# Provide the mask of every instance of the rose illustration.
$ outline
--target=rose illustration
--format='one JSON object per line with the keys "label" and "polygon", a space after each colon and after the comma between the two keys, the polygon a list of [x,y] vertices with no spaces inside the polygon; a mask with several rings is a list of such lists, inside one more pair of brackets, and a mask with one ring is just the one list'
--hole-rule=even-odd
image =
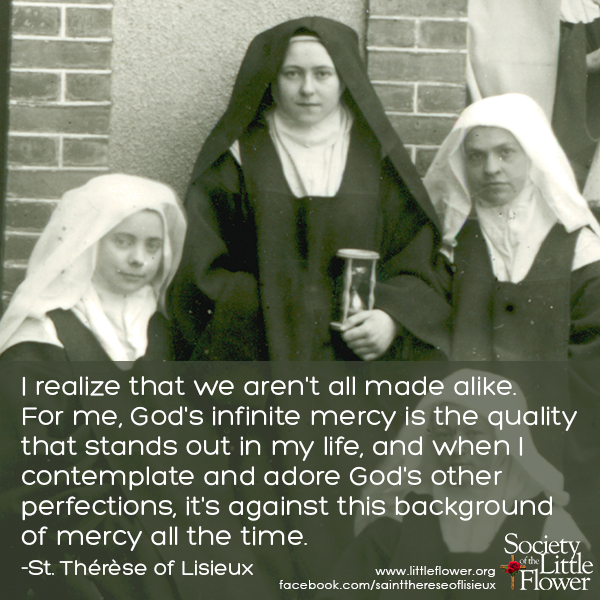
{"label": "rose illustration", "polygon": [[521,566],[519,562],[515,561],[510,561],[506,570],[506,574],[507,573],[511,575],[517,572],[521,569]]}

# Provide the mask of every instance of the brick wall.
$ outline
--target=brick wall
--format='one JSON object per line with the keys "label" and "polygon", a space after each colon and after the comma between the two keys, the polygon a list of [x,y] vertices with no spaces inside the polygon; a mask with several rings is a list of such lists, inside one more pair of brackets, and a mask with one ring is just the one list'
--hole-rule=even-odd
{"label": "brick wall", "polygon": [[466,46],[467,0],[370,0],[367,40],[369,74],[391,120],[410,152],[420,174],[424,175],[440,144],[450,130],[457,116],[465,106],[466,90]]}
{"label": "brick wall", "polygon": [[[112,0],[13,0],[10,117],[4,262],[4,298],[8,297],[23,278],[27,259],[57,200],[66,190],[82,184],[93,176],[109,168],[108,139],[111,105]],[[370,75],[392,121],[410,150],[420,173],[424,173],[440,143],[448,132],[465,102],[466,0],[370,0],[367,42]]]}
{"label": "brick wall", "polygon": [[108,167],[108,140],[110,107],[112,0],[34,0],[24,1],[12,0],[12,43],[10,92],[7,194],[5,218],[6,225],[4,257],[4,297],[10,294],[22,280],[27,259],[57,200],[67,190],[82,184]]}

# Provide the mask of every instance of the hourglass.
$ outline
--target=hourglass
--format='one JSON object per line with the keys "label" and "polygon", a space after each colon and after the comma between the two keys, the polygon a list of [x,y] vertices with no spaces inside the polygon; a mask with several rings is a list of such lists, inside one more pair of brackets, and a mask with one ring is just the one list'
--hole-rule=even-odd
{"label": "hourglass", "polygon": [[359,249],[339,249],[336,255],[345,261],[343,272],[343,284],[340,301],[339,320],[330,324],[333,329],[338,330],[347,318],[358,312],[373,309],[375,298],[376,268],[377,261],[380,257],[377,252]]}

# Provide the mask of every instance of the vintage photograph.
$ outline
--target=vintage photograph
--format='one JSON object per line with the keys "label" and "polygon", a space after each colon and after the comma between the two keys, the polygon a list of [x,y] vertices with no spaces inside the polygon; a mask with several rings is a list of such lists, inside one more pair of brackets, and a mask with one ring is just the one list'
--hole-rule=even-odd
{"label": "vintage photograph", "polygon": [[[73,359],[66,336],[88,341],[79,359],[134,361],[142,357],[187,360],[562,360],[597,357],[600,229],[593,211],[600,198],[600,159],[596,150],[600,129],[600,8],[594,0],[545,1],[441,0],[428,3],[385,0],[262,5],[185,1],[154,6],[141,2],[90,2],[12,2],[11,29],[5,28],[10,59],[4,210],[3,289],[4,316],[0,325],[0,349],[4,359]],[[351,256],[370,252],[369,281],[353,287]]]}
{"label": "vintage photograph", "polygon": [[[267,394],[251,402],[239,395],[215,401],[231,423],[206,424],[206,440],[215,445],[251,438],[262,448],[324,441],[325,455],[218,455],[219,468],[236,478],[215,491],[201,482],[186,490],[133,489],[115,480],[91,486],[73,476],[55,485],[21,475],[60,466],[67,473],[140,470],[169,472],[164,430],[128,424],[118,437],[164,451],[48,456],[67,439],[93,445],[115,433],[105,423],[65,426],[40,420],[34,430],[45,457],[25,452],[32,427],[22,415],[16,378],[1,391],[0,520],[9,540],[2,548],[11,600],[104,599],[208,600],[223,598],[465,600],[469,598],[505,599],[515,586],[528,598],[594,598],[600,583],[593,573],[598,547],[600,376],[594,362],[600,354],[600,0],[271,0],[262,3],[237,0],[13,0],[0,9],[1,257],[0,367],[66,382],[78,376],[91,379],[96,367],[115,378],[209,374],[216,378],[308,381],[316,372],[345,383],[346,394]],[[133,547],[122,549],[116,537],[96,548],[53,545],[55,563],[82,561],[190,564],[180,572],[131,574],[35,573],[21,564],[43,553],[44,505],[55,522],[105,534],[118,528]],[[175,531],[206,524],[190,507],[214,494],[223,505],[276,506],[272,515],[222,513],[212,523],[226,531],[271,526],[288,540],[283,547],[256,542],[191,549],[176,539],[157,549],[153,533],[166,513]],[[318,483],[311,489],[280,481],[243,486],[242,473],[338,471],[345,478],[357,467],[410,478],[408,485]],[[240,423],[245,401],[259,415],[297,408],[393,417],[382,432],[367,422],[309,424],[294,430],[288,422]],[[398,377],[437,379],[447,391],[374,398],[349,391],[355,383]],[[40,401],[48,413],[97,407],[81,390],[72,399],[48,394]],[[318,495],[325,506],[352,495],[363,511],[313,519]],[[172,399],[155,394],[124,396],[114,410],[133,410],[138,402],[161,413]],[[512,386],[508,397],[455,391],[461,379]],[[436,483],[436,472],[495,472],[493,486],[478,480]],[[564,561],[554,580],[536,568],[537,554]],[[212,396],[182,400],[183,411],[216,411]],[[402,454],[352,453],[352,442],[376,448],[381,443],[404,449]],[[239,571],[220,578],[213,566],[239,560]],[[125,512],[126,503],[154,505],[154,515]],[[97,519],[77,502],[116,510]],[[333,580],[374,584],[358,588],[322,587]],[[189,428],[171,435],[182,446],[196,433]],[[503,428],[493,420],[499,411],[508,419],[528,416]],[[418,438],[428,447],[413,457],[407,449]],[[465,441],[472,454],[464,458],[451,449]],[[204,458],[177,457],[193,471]],[[185,572],[196,557],[208,572]],[[38,542],[21,537],[25,519]],[[418,579],[426,588],[396,587]],[[293,542],[300,530],[311,543]]]}

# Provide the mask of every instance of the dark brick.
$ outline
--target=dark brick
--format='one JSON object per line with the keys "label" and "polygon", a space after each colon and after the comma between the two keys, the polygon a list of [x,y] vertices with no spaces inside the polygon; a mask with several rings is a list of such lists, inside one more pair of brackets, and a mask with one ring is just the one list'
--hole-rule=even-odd
{"label": "dark brick", "polygon": [[15,202],[9,200],[6,204],[6,226],[13,229],[17,229],[25,231],[41,231],[47,223],[54,209],[54,205],[50,203],[32,202]]}
{"label": "dark brick", "polygon": [[110,37],[112,34],[112,12],[110,9],[94,8],[67,8],[66,25],[66,32],[68,37]]}
{"label": "dark brick", "polygon": [[108,140],[92,140],[70,139],[64,139],[63,144],[63,164],[66,166],[106,166],[108,163]]}
{"label": "dark brick", "polygon": [[466,87],[445,86],[443,85],[436,86],[420,85],[418,89],[418,112],[449,113],[458,114],[466,107]]}
{"label": "dark brick", "polygon": [[433,161],[437,153],[437,148],[417,148],[416,160],[415,163],[418,174],[423,177],[426,173],[429,167]]}
{"label": "dark brick", "polygon": [[10,76],[10,96],[12,100],[31,101],[53,101],[59,99],[60,91],[60,78],[58,74],[48,73],[30,73],[12,72]]}
{"label": "dark brick", "polygon": [[10,106],[10,130],[20,132],[59,133],[82,134],[108,134],[109,124],[110,106]]}
{"label": "dark brick", "polygon": [[102,69],[109,68],[111,56],[111,42],[54,41],[29,39],[31,40],[14,40],[12,44],[12,66],[28,68],[89,68]]}
{"label": "dark brick", "polygon": [[465,55],[457,53],[431,53],[383,51],[371,51],[369,55],[369,77],[374,80],[425,81],[460,83],[464,82],[466,77],[465,68]]}
{"label": "dark brick", "polygon": [[368,44],[372,46],[393,47],[414,47],[416,40],[416,20],[388,20],[370,19],[368,27]]}
{"label": "dark brick", "polygon": [[468,0],[371,0],[370,7],[370,14],[377,16],[381,15],[390,16],[423,16],[446,17],[462,17],[467,15],[467,6]]}
{"label": "dark brick", "polygon": [[56,166],[58,163],[58,142],[57,138],[39,137],[10,136],[8,147],[8,160],[10,164],[29,166]]}
{"label": "dark brick", "polygon": [[[7,188],[9,197],[28,198],[58,199],[68,190],[84,185],[90,179],[101,174],[97,171],[75,170],[38,171],[34,170],[8,170]],[[28,226],[9,222],[7,226],[17,228]]]}
{"label": "dark brick", "polygon": [[456,119],[452,117],[419,116],[407,115],[389,115],[390,120],[402,139],[403,143],[422,145],[436,145],[441,143],[450,131]]}
{"label": "dark brick", "polygon": [[5,266],[3,272],[3,303],[5,308],[8,304],[8,300],[10,296],[24,279],[26,274],[25,265],[21,266]]}
{"label": "dark brick", "polygon": [[110,93],[111,77],[107,74],[82,74],[68,73],[66,77],[66,99],[70,101],[109,101],[111,98]]}
{"label": "dark brick", "polygon": [[428,48],[466,49],[466,44],[467,25],[465,22],[445,21],[421,21],[419,27],[418,46]]}
{"label": "dark brick", "polygon": [[60,26],[60,12],[59,8],[47,7],[14,6],[12,13],[12,33],[19,35],[58,35]]}
{"label": "dark brick", "polygon": [[413,112],[414,90],[414,85],[375,84],[374,87],[383,105],[386,110],[404,112]]}
{"label": "dark brick", "polygon": [[34,234],[19,235],[8,232],[5,241],[4,260],[25,260],[29,259],[34,246],[39,236]]}

